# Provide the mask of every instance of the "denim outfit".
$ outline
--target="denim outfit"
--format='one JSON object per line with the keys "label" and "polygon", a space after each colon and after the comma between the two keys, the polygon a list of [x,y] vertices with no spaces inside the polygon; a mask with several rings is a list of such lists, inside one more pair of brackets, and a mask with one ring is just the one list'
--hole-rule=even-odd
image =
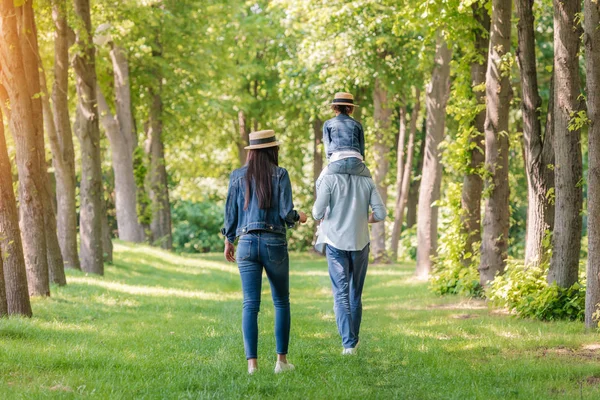
{"label": "denim outfit", "polygon": [[386,209],[372,178],[348,174],[324,175],[317,190],[317,198],[312,210],[314,219],[321,220],[316,247],[325,246],[334,300],[334,308],[338,328],[344,348],[354,348],[358,342],[362,313],[361,297],[367,270],[370,245],[368,225],[369,207],[377,221],[384,221],[386,214]]}
{"label": "denim outfit", "polygon": [[276,350],[278,354],[287,354],[290,328],[289,279],[289,261],[286,238],[286,228],[291,228],[299,219],[299,215],[294,209],[290,179],[286,169],[274,166],[272,177],[272,192],[271,207],[267,209],[260,209],[253,185],[250,190],[250,199],[248,208],[244,210],[246,187],[246,178],[247,166],[235,171],[231,174],[225,212],[225,223],[221,233],[232,243],[239,237],[236,258],[242,282],[243,297],[242,328],[244,339],[244,345],[247,359],[257,358],[258,334],[257,321],[261,298],[262,272],[264,267],[270,283],[275,310],[275,322]]}

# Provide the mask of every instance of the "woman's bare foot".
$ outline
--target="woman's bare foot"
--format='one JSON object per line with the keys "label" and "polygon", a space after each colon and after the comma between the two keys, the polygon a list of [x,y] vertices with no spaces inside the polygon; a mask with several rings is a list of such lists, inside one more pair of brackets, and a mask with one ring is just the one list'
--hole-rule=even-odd
{"label": "woman's bare foot", "polygon": [[258,367],[257,360],[256,358],[252,359],[248,359],[248,372],[249,374],[253,374],[257,371]]}

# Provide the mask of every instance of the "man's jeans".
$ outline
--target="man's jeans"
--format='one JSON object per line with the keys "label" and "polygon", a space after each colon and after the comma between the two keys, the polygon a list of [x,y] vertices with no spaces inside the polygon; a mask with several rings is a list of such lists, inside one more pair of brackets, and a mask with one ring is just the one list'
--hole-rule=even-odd
{"label": "man's jeans", "polygon": [[277,354],[287,354],[288,350],[291,316],[290,318],[289,287],[289,260],[286,239],[285,235],[261,231],[254,231],[240,237],[236,256],[242,282],[243,298],[242,328],[244,340],[244,345],[247,359],[257,358],[258,336],[258,326],[257,322],[261,299],[262,272],[264,267],[270,283],[272,296],[275,309],[275,328],[276,348]]}
{"label": "man's jeans", "polygon": [[342,251],[327,244],[326,251],[334,300],[334,309],[339,333],[342,338],[342,344],[344,348],[354,348],[357,344],[359,340],[359,334],[362,315],[362,303],[361,298],[367,270],[370,245],[367,245],[362,251]]}

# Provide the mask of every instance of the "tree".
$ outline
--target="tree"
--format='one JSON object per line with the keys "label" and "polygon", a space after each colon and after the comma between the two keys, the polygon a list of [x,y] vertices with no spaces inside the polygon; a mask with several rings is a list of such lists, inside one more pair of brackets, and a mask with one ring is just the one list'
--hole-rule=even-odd
{"label": "tree", "polygon": [[82,167],[81,165],[80,236],[81,245],[80,252],[82,270],[100,275],[104,274],[102,236],[102,206],[101,202],[102,188],[99,122],[98,117],[96,88],[97,82],[95,67],[95,50],[92,40],[92,31],[89,0],[74,0],[75,12],[79,21],[76,27],[76,42],[79,52],[74,56],[73,65],[76,75],[76,86],[78,98],[78,111],[80,116],[76,132],[80,143]]}
{"label": "tree", "polygon": [[584,40],[586,55],[587,109],[590,124],[588,130],[588,166],[589,170],[588,185],[588,253],[585,318],[586,328],[598,328],[598,316],[594,315],[600,307],[600,175],[600,29],[600,11],[598,3],[592,0],[586,0],[584,5],[585,19],[585,31]]}
{"label": "tree", "polygon": [[[398,255],[398,244],[403,225],[404,215],[410,190],[412,167],[414,155],[414,145],[418,120],[420,109],[420,90],[416,88],[415,103],[410,118],[410,127],[408,143],[406,147],[406,162],[402,163],[402,157],[398,156],[397,164],[396,203],[394,213],[394,223],[391,237],[392,243],[392,259],[397,261]],[[398,145],[398,155],[403,151],[403,145],[402,132]]]}
{"label": "tree", "polygon": [[[22,227],[21,231],[27,269],[29,289],[31,295],[46,296],[50,295],[43,199],[40,195],[46,189],[43,181],[46,175],[41,169],[39,142],[37,135],[42,133],[36,131],[35,118],[31,96],[22,94],[24,89],[30,94],[29,84],[24,59],[17,27],[17,16],[21,16],[22,10],[17,10],[12,0],[1,0],[0,5],[0,25],[1,81],[4,88],[1,93],[0,101],[8,118],[11,131],[15,139],[17,154],[17,167],[19,175],[20,221]],[[35,68],[35,80],[40,82]],[[10,112],[6,105],[10,104]]]}
{"label": "tree", "polygon": [[113,69],[116,115],[113,114],[100,87],[97,88],[98,104],[100,119],[110,143],[115,181],[116,208],[119,239],[134,242],[144,242],[144,233],[142,227],[138,220],[137,209],[137,188],[134,173],[134,152],[137,146],[137,138],[134,128],[131,99],[129,72],[129,66],[125,52],[108,37],[106,40],[111,49],[110,54]]}
{"label": "tree", "polygon": [[512,4],[510,0],[492,0],[492,10],[488,62],[486,78],[486,94],[487,104],[485,126],[485,166],[488,176],[486,184],[486,189],[489,193],[485,200],[480,267],[480,283],[484,285],[494,278],[496,274],[504,271],[508,245],[509,213],[508,154],[509,147],[508,128],[508,118],[510,106],[511,89],[509,76],[510,72],[506,57],[510,54],[511,12]]}
{"label": "tree", "polygon": [[437,40],[434,66],[431,79],[426,91],[426,131],[423,167],[419,192],[417,228],[417,260],[416,275],[422,279],[427,278],[433,265],[432,257],[436,255],[437,243],[438,206],[434,203],[440,198],[440,190],[442,173],[438,148],[443,138],[445,127],[446,109],[450,88],[450,62],[453,54],[444,39],[440,36]]}
{"label": "tree", "polygon": [[582,219],[581,214],[583,197],[582,190],[582,165],[581,134],[579,126],[571,124],[571,120],[581,109],[580,99],[579,54],[581,27],[577,17],[581,10],[580,2],[576,0],[554,0],[554,7],[554,115],[554,132],[556,165],[555,170],[556,192],[555,215],[553,241],[553,249],[548,276],[548,283],[556,282],[559,287],[570,287],[578,280],[579,256],[581,245]]}
{"label": "tree", "polygon": [[69,30],[66,17],[67,9],[66,0],[52,0],[52,15],[55,26],[54,45],[54,82],[52,92],[52,109],[46,96],[44,103],[44,115],[47,122],[45,123],[51,149],[53,165],[56,173],[57,225],[58,238],[61,249],[65,268],[80,269],[77,240],[76,180],[75,169],[75,154],[73,144],[73,137],[69,112],[68,89],[68,75],[69,61],[68,57],[69,41]]}
{"label": "tree", "polygon": [[[3,116],[0,110],[0,243],[0,275],[3,279],[0,283],[0,315],[5,314],[4,310],[9,314],[17,314],[31,317],[32,313],[28,290],[27,277],[18,219],[18,213],[13,190],[10,162],[5,142]],[[0,92],[5,89],[0,85]]]}
{"label": "tree", "polygon": [[[468,266],[472,263],[472,256],[480,249],[474,248],[481,242],[481,200],[483,188],[483,182],[481,171],[485,161],[485,140],[484,135],[486,112],[484,106],[473,119],[473,131],[469,138],[469,162],[467,170],[464,176],[461,198],[461,203],[464,213],[461,217],[462,225],[462,231],[466,237],[465,250],[462,256],[463,265]],[[481,88],[485,83],[487,67],[487,56],[489,45],[490,18],[488,12],[481,3],[474,3],[472,7],[474,19],[478,26],[473,30],[476,56],[471,64],[471,83],[476,100],[479,105],[485,105],[485,94]]]}

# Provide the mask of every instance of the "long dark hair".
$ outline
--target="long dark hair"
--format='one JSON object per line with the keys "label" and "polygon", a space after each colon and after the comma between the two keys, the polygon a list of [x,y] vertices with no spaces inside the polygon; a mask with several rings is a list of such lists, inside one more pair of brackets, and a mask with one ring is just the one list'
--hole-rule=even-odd
{"label": "long dark hair", "polygon": [[352,114],[354,110],[354,106],[342,105],[332,105],[331,107],[333,111],[337,111],[343,114],[348,115]]}
{"label": "long dark hair", "polygon": [[244,209],[247,210],[250,202],[251,194],[250,192],[252,184],[254,184],[254,189],[257,197],[258,203],[260,209],[267,209],[271,208],[272,189],[272,176],[274,167],[278,166],[278,160],[279,146],[249,150],[247,158],[247,162],[248,168],[246,174],[246,183],[245,202]]}

